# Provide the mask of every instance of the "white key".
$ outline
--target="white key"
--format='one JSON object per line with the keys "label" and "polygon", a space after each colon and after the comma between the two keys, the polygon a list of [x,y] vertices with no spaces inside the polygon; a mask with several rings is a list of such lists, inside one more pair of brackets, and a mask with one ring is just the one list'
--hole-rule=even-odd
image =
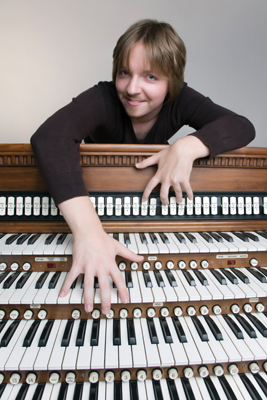
{"label": "white key", "polygon": [[158,285],[154,274],[153,271],[148,271],[152,284],[152,292],[154,297],[154,301],[157,302],[165,302],[166,300],[165,294],[164,293],[162,289]]}
{"label": "white key", "polygon": [[122,199],[120,198],[115,198],[115,215],[117,216],[121,216],[122,214]]}
{"label": "white key", "polygon": [[[266,338],[262,336],[262,335],[253,323],[247,318],[246,314],[240,314],[244,319],[248,321],[248,323],[252,325],[256,333],[257,337],[256,339],[252,339],[254,340],[260,345],[263,350],[264,350],[265,354],[264,358],[266,359],[266,352],[267,354],[266,347]],[[266,326],[266,317],[264,316],[260,313],[252,313],[252,315],[253,315],[257,318]]]}
{"label": "white key", "polygon": [[130,302],[133,303],[141,303],[141,294],[138,282],[137,273],[137,271],[131,271],[132,280],[133,284],[133,288],[129,288],[128,291],[129,289]]}
{"label": "white key", "polygon": [[[38,346],[39,339],[42,332],[47,321],[46,320],[42,320],[36,332],[33,340],[30,346],[25,348],[25,352],[21,360],[19,367],[20,370],[33,370],[34,364],[40,348]],[[25,337],[26,336],[23,336],[23,341]],[[30,329],[28,325],[28,330]],[[27,335],[27,330],[26,333]]]}
{"label": "white key", "polygon": [[122,382],[122,399],[130,399],[130,389],[129,382]]}
{"label": "white key", "polygon": [[91,369],[99,369],[97,368],[103,369],[104,367],[105,344],[106,330],[106,322],[105,318],[100,320],[99,335],[98,346],[93,346],[92,352],[91,365]]}
{"label": "white key", "polygon": [[172,241],[177,248],[176,254],[177,253],[188,253],[190,252],[189,248],[186,244],[182,243],[178,240],[174,234],[175,233],[166,233],[166,237],[167,235],[169,239],[172,240]]}
{"label": "white key", "polygon": [[190,299],[189,295],[182,283],[182,282],[179,277],[179,275],[175,269],[173,272],[174,277],[177,282],[177,286],[175,287],[174,288],[175,291],[179,301],[189,301]]}
{"label": "white key", "polygon": [[213,375],[210,376],[210,377],[220,397],[220,400],[228,400],[222,387],[219,381],[218,377],[217,377]]}
{"label": "white key", "polygon": [[228,374],[224,376],[226,378],[234,393],[237,399],[238,400],[246,400],[250,397],[248,395],[246,398],[246,393],[244,393],[244,398],[241,392],[242,391],[236,383],[234,377],[229,374]]}
{"label": "white key", "polygon": [[126,246],[132,251],[137,254],[138,252],[138,248],[136,243],[135,236],[133,233],[129,233],[130,242],[132,242]]}
{"label": "white key", "polygon": [[25,396],[24,400],[32,400],[32,399],[34,395],[34,393],[38,385],[36,382],[35,384],[33,384],[29,385],[29,387],[27,391],[26,398]]}
{"label": "white key", "polygon": [[[15,292],[11,297],[9,300],[9,304],[20,304],[23,297],[25,293],[27,293],[28,290],[31,286],[38,273],[37,272],[33,272],[24,285],[23,288],[15,290]],[[20,277],[24,276],[21,273]]]}
{"label": "white key", "polygon": [[[237,278],[239,283],[237,284],[233,284],[229,279],[224,276],[227,282],[227,285],[229,289],[230,289],[233,294],[234,292],[234,297],[237,298],[241,299],[242,298],[246,298],[246,296],[245,292],[241,289],[240,285],[241,281],[239,278]],[[231,273],[231,270],[227,270],[230,271]]]}
{"label": "white key", "polygon": [[[202,246],[192,242],[188,239],[184,233],[181,233],[181,235],[185,238],[186,242],[186,246],[189,248],[189,252],[192,253],[207,252],[207,249]],[[191,231],[190,233],[192,234]]]}
{"label": "white key", "polygon": [[[106,395],[105,400],[114,400],[114,382],[109,382],[106,386]],[[87,399],[83,398],[82,400],[87,400],[89,399],[89,395],[85,398]]]}
{"label": "white key", "polygon": [[[227,234],[233,238],[233,242],[236,247],[237,247],[239,252],[244,252],[248,251],[248,242],[244,242],[242,241],[238,238],[234,234],[230,232],[226,232]],[[257,249],[253,248],[255,249],[250,251],[254,251]],[[228,245],[228,242],[227,243]]]}
{"label": "white key", "polygon": [[253,374],[249,373],[247,373],[245,374],[255,388],[259,394],[262,400],[263,399],[264,399],[265,396],[266,398],[266,394],[264,394],[261,388],[257,382],[253,377]]}
{"label": "white key", "polygon": [[51,235],[49,234],[44,234],[41,236],[41,240],[38,243],[34,249],[32,253],[34,255],[42,255],[44,251],[47,246],[45,243],[46,239]]}
{"label": "white key", "polygon": [[[251,397],[247,389],[246,388],[246,387],[238,374],[235,376],[233,376],[233,378],[237,385],[244,398],[247,399],[251,398]],[[264,397],[263,398],[264,400]]]}
{"label": "white key", "polygon": [[223,299],[223,295],[222,293],[217,287],[214,283],[212,279],[211,280],[211,275],[210,271],[206,270],[201,270],[202,274],[207,278],[209,285],[207,285],[207,289],[211,294],[213,299],[216,300],[221,300]]}
{"label": "white key", "polygon": [[65,370],[71,370],[76,369],[76,362],[79,349],[76,345],[76,340],[78,332],[80,321],[81,320],[75,320],[73,326],[71,336],[69,343],[69,346],[66,347],[62,364],[62,369]]}
{"label": "white key", "polygon": [[[19,383],[15,385],[10,384],[8,385],[7,386],[4,393],[6,397],[5,398],[5,399],[10,400],[16,399],[17,396],[20,389],[22,385],[22,383]],[[10,397],[7,397],[8,396]]]}
{"label": "white key", "polygon": [[[8,359],[5,363],[5,367],[4,367],[6,371],[18,370],[19,369],[19,365],[24,354],[26,350],[26,347],[23,347],[23,344],[24,338],[27,333],[29,328],[32,324],[35,321],[31,320],[33,321],[28,321],[23,325],[23,329],[19,330],[20,326],[23,321],[21,321],[14,335],[13,335],[16,339],[15,343],[14,341],[12,348],[10,345],[12,341],[13,338],[11,339],[9,344],[5,349],[9,348],[9,354]],[[2,359],[2,352],[0,352],[0,353],[1,361],[5,358],[4,355]],[[3,350],[3,348],[0,349]]]}
{"label": "white key", "polygon": [[165,285],[163,288],[163,289],[167,302],[178,301],[176,293],[174,289],[170,284],[168,279],[165,273],[165,271],[159,271],[159,272],[161,275]]}
{"label": "white key", "polygon": [[61,388],[61,383],[56,383],[58,384],[53,385],[51,396],[49,400],[57,400],[59,396],[60,386]]}
{"label": "white key", "polygon": [[161,365],[164,366],[168,366],[173,365],[174,361],[173,355],[169,344],[165,342],[160,323],[158,318],[153,318],[154,323],[159,343],[157,345],[161,361]]}
{"label": "white key", "polygon": [[107,319],[106,323],[106,327],[105,354],[105,368],[108,369],[114,368],[118,368],[119,358],[118,351],[118,347],[120,346],[114,345],[113,344],[113,319]]}
{"label": "white key", "polygon": [[139,398],[141,400],[141,399],[144,400],[148,400],[146,393],[145,382],[143,381],[137,381],[137,383]]}
{"label": "white key", "polygon": [[50,333],[46,346],[40,348],[39,352],[36,358],[33,369],[36,370],[48,370],[48,365],[54,344],[56,340],[61,322],[62,321],[58,319],[54,319],[53,326]]}
{"label": "white key", "polygon": [[48,294],[47,295],[45,300],[45,304],[57,304],[58,302],[58,300],[59,294],[65,279],[67,275],[67,272],[62,272],[54,289],[50,289]]}
{"label": "white key", "polygon": [[16,199],[16,215],[18,216],[22,216],[23,214],[23,209],[24,203],[23,205],[23,200],[22,196],[18,196]]}
{"label": "white key", "polygon": [[[224,299],[233,299],[234,297],[234,293],[225,285],[220,284],[218,281],[210,271],[211,270],[205,270],[207,276],[208,274],[208,278],[209,284],[213,283],[213,289],[215,285],[216,286],[218,290],[218,291],[222,293]],[[204,272],[203,270],[202,272]],[[208,289],[209,291],[209,288]]]}
{"label": "white key", "polygon": [[204,300],[212,300],[212,296],[210,292],[208,290],[206,286],[202,285],[198,278],[194,273],[194,271],[191,271],[192,274],[195,279],[196,283],[196,287],[197,291],[199,294],[201,299]]}
{"label": "white key", "polygon": [[179,277],[179,278],[183,285],[189,296],[190,301],[196,301],[200,300],[200,296],[195,286],[190,286],[183,274],[183,271],[179,270],[174,271],[176,272]]}
{"label": "white key", "polygon": [[199,350],[196,345],[191,334],[189,329],[185,321],[185,317],[179,317],[179,321],[181,322],[183,329],[187,339],[187,342],[184,342],[183,345],[187,355],[188,361],[189,359],[189,364],[200,364],[202,363],[202,359],[200,355]]}
{"label": "white key", "polygon": [[95,210],[96,208],[96,198],[93,196],[91,196],[90,199],[92,204],[94,208]]}
{"label": "white key", "polygon": [[157,347],[157,345],[151,343],[150,337],[147,324],[146,318],[140,318],[142,330],[145,346],[146,351],[145,351],[147,359],[147,366],[150,367],[160,366],[162,364],[161,363]]}
{"label": "white key", "polygon": [[[9,357],[12,350],[15,346],[17,341],[19,340],[21,333],[25,327],[27,321],[21,320],[18,326],[9,343],[8,346],[0,348],[0,368],[3,372],[5,364]],[[14,321],[9,320],[3,329],[0,335],[0,341],[12,323]]]}
{"label": "white key", "polygon": [[119,364],[119,368],[132,368],[133,366],[132,353],[132,349],[131,351],[132,346],[128,344],[127,322],[127,321],[126,317],[120,319],[121,339],[121,345],[116,347],[118,347],[119,354],[118,358]]}
{"label": "white key", "polygon": [[133,320],[135,332],[136,340],[136,344],[131,346],[132,348],[132,353],[133,367],[136,368],[141,368],[147,366],[147,359],[145,347],[146,347],[146,340],[142,330],[141,321],[144,318],[138,319],[134,318]]}
{"label": "white key", "polygon": [[157,248],[158,246],[158,250],[160,254],[168,254],[170,252],[167,244],[164,243],[161,238],[159,234],[157,233],[155,233],[155,235],[158,241]]}
{"label": "white key", "polygon": [[[204,378],[198,377],[194,377],[195,381],[201,393],[201,398],[207,400],[211,400],[211,398],[209,394],[208,390],[203,379]],[[190,379],[190,384],[192,380],[193,379]]]}
{"label": "white key", "polygon": [[62,368],[62,363],[64,356],[66,347],[61,346],[62,338],[68,321],[64,319],[65,320],[61,320],[61,323],[58,330],[56,340],[55,340],[53,349],[49,360],[48,366],[48,370],[61,370]]}
{"label": "white key", "polygon": [[176,388],[178,394],[179,392],[179,400],[188,400],[188,398],[185,394],[182,384],[181,379],[177,378],[179,379],[175,379],[174,381]]}
{"label": "white key", "polygon": [[[229,248],[226,246],[225,242],[219,242],[215,239],[213,239],[213,243],[217,248],[219,252],[229,252]],[[215,233],[217,232],[212,232]]]}
{"label": "white key", "polygon": [[137,271],[137,275],[140,289],[142,300],[141,302],[144,303],[152,303],[154,299],[153,300],[153,295],[151,289],[152,288],[146,287],[142,271]]}
{"label": "white key", "polygon": [[240,251],[241,251],[240,248],[244,246],[245,247],[247,251],[257,251],[257,249],[256,242],[252,242],[250,239],[248,242],[245,242],[240,239],[239,239],[233,232],[232,235],[234,239],[234,243],[238,246],[239,250]]}
{"label": "white key", "polygon": [[138,250],[138,254],[148,254],[148,248],[146,244],[142,243],[139,233],[135,233],[134,235],[136,242]]}
{"label": "white key", "polygon": [[60,234],[57,234],[54,238],[50,244],[48,244],[44,250],[43,254],[46,255],[50,255],[54,254],[54,252],[57,246],[57,241],[60,236]]}
{"label": "white key", "polygon": [[91,355],[93,347],[90,343],[91,337],[92,328],[93,320],[91,319],[87,319],[86,324],[86,328],[83,346],[79,346],[79,350],[77,358],[77,363],[76,365],[78,370],[86,369],[90,369],[91,361]]}
{"label": "white key", "polygon": [[83,293],[83,288],[81,287],[84,275],[82,274],[80,274],[77,279],[76,285],[74,289],[72,290],[69,302],[71,304],[80,304],[81,302],[82,297]]}
{"label": "white key", "polygon": [[178,337],[174,326],[171,317],[166,317],[166,321],[170,330],[171,335],[174,342],[170,344],[171,349],[172,349],[174,360],[174,365],[188,365],[189,362],[188,359],[183,343],[180,342]]}
{"label": "white key", "polygon": [[42,272],[37,272],[39,273],[35,273],[33,281],[32,281],[30,286],[21,299],[21,304],[32,304],[33,300],[39,289],[36,289],[35,287],[36,283],[42,274]]}
{"label": "white key", "polygon": [[165,233],[165,234],[169,241],[170,242],[165,244],[165,245],[168,249],[167,253],[170,253],[175,254],[179,253],[179,249],[178,248],[175,244],[173,240],[168,233]]}
{"label": "white key", "polygon": [[205,318],[202,316],[198,316],[199,319],[202,324],[208,335],[209,341],[209,345],[215,357],[215,362],[217,363],[221,363],[228,362],[228,356],[227,354],[221,345],[221,341],[216,340],[207,323],[206,322]]}
{"label": "white key", "polygon": [[197,241],[196,245],[199,247],[201,253],[202,252],[218,252],[218,248],[213,244],[215,243],[208,243],[199,233],[195,232],[192,234],[196,237]]}
{"label": "white key", "polygon": [[55,249],[54,250],[54,254],[57,255],[61,255],[65,254],[66,248],[67,250],[68,245],[72,238],[72,234],[67,234],[66,238],[65,239],[62,244],[57,245]]}
{"label": "white key", "polygon": [[[262,283],[250,273],[248,272],[246,268],[243,268],[242,271],[249,279],[250,280],[250,284],[249,284],[253,291],[255,291],[257,295],[257,297],[266,297],[266,284]],[[1,297],[0,299],[1,301]]]}
{"label": "white key", "polygon": [[184,318],[193,337],[196,345],[198,349],[204,364],[207,363],[215,363],[215,357],[211,350],[209,345],[208,342],[203,342],[200,338],[198,334],[191,318],[192,317],[184,317]]}
{"label": "white key", "polygon": [[153,243],[149,234],[150,233],[145,233],[145,236],[147,240],[147,245],[149,254],[157,254],[159,253],[157,245]]}
{"label": "white key", "polygon": [[37,290],[36,294],[32,301],[33,304],[42,304],[45,302],[45,298],[46,298],[48,294],[50,289],[48,287],[50,281],[55,273],[56,272],[51,272],[48,277],[45,281],[41,289],[37,289]]}
{"label": "white key", "polygon": [[18,274],[17,278],[15,280],[12,284],[8,289],[4,289],[0,295],[0,304],[8,304],[9,302],[9,300],[15,292],[16,291],[15,287],[18,280],[20,279],[21,275],[22,274]]}
{"label": "white key", "polygon": [[202,396],[201,392],[200,392],[196,381],[194,377],[193,376],[190,380],[190,384],[195,397],[195,398],[200,400],[200,399],[205,400],[207,399],[203,396]]}
{"label": "white key", "polygon": [[171,400],[168,388],[166,379],[161,379],[160,382],[161,389],[162,395],[164,399],[165,400]]}

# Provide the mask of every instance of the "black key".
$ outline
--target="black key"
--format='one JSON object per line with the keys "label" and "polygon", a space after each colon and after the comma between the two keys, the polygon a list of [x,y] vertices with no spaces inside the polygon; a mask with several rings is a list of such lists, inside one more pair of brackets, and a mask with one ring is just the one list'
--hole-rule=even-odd
{"label": "black key", "polygon": [[236,337],[238,338],[236,339],[244,339],[243,333],[242,332],[238,326],[230,316],[226,314],[222,314],[222,315],[224,319],[227,323]]}
{"label": "black key", "polygon": [[177,238],[179,242],[185,244],[186,242],[186,240],[184,236],[179,233],[174,233],[175,237]]}
{"label": "black key", "polygon": [[178,286],[177,281],[176,281],[174,276],[172,272],[173,271],[167,270],[166,269],[165,273],[169,282],[172,287],[176,287]]}
{"label": "black key", "polygon": [[160,236],[164,244],[169,244],[170,243],[169,239],[166,234],[162,233],[159,233]]}
{"label": "black key", "polygon": [[113,321],[113,345],[121,345],[121,340],[120,323],[120,319],[118,318],[114,318]]}
{"label": "black key", "polygon": [[127,318],[127,326],[128,340],[128,344],[131,345],[135,345],[136,343],[135,327],[134,326],[133,319],[131,318]]}
{"label": "black key", "polygon": [[23,383],[16,397],[15,396],[15,400],[24,400],[27,394],[27,390],[28,391],[30,385],[26,384],[28,383]]}
{"label": "black key", "polygon": [[1,239],[8,234],[4,233],[0,233],[0,239]]}
{"label": "black key", "polygon": [[78,276],[73,282],[70,288],[70,289],[74,289],[76,287]]}
{"label": "black key", "polygon": [[183,343],[187,342],[187,339],[181,323],[177,316],[173,317],[172,316],[172,320],[178,337],[180,342]]}
{"label": "black key", "polygon": [[147,318],[148,332],[149,330],[150,339],[152,344],[157,344],[159,343],[157,335],[156,330],[154,323],[153,318]]}
{"label": "black key", "polygon": [[201,322],[198,318],[197,316],[192,316],[194,317],[191,317],[195,327],[198,333],[201,340],[204,341],[209,341],[208,335],[203,326]]}
{"label": "black key", "polygon": [[213,382],[209,376],[205,378],[204,381],[205,384],[209,393],[211,400],[220,400],[221,398],[218,393]]}
{"label": "black key", "polygon": [[32,399],[33,400],[42,400],[42,397],[45,387],[46,384],[44,383],[38,383],[38,384],[35,391],[33,396]]}
{"label": "black key", "polygon": [[204,275],[200,270],[194,270],[193,272],[197,277],[202,285],[205,286],[209,285],[209,283],[207,279]]}
{"label": "black key", "polygon": [[82,290],[84,287],[84,276],[83,274],[81,285]]}
{"label": "black key", "polygon": [[210,269],[210,271],[213,275],[218,281],[221,285],[227,285],[227,281],[226,280],[223,276],[218,270],[214,269]]}
{"label": "black key", "polygon": [[91,383],[89,396],[89,400],[98,400],[98,384],[99,386],[98,382],[94,383]]}
{"label": "black key", "polygon": [[233,242],[234,241],[232,236],[231,236],[228,234],[224,232],[216,232],[222,237],[224,237],[222,238],[229,242]]}
{"label": "black key", "polygon": [[256,233],[263,237],[263,238],[267,239],[267,232],[265,231],[257,231]]}
{"label": "black key", "polygon": [[8,320],[0,320],[0,334],[1,332],[5,326]]}
{"label": "black key", "polygon": [[223,242],[223,238],[221,236],[214,232],[209,232],[209,235],[213,237],[213,239],[214,239],[218,242],[222,243]]}
{"label": "black key", "polygon": [[153,379],[152,382],[153,388],[155,399],[156,400],[164,400],[164,398],[161,390],[160,381],[156,380]]}
{"label": "black key", "polygon": [[77,336],[76,341],[76,345],[77,347],[85,345],[84,344],[85,332],[86,330],[87,320],[83,319],[81,319],[80,322]]}
{"label": "black key", "polygon": [[263,275],[267,276],[267,269],[262,267],[257,267],[257,268]]}
{"label": "black key", "polygon": [[235,268],[233,268],[232,271],[243,283],[248,284],[250,283],[250,281],[248,277],[241,271]]}
{"label": "black key", "polygon": [[165,317],[160,317],[159,319],[160,323],[164,338],[166,344],[167,343],[173,343],[173,340]]}
{"label": "black key", "polygon": [[247,313],[246,315],[249,319],[259,331],[262,335],[262,336],[267,337],[267,328],[255,315]]}
{"label": "black key", "polygon": [[127,245],[131,244],[130,236],[129,233],[125,233],[123,234],[124,238],[124,243]]}
{"label": "black key", "polygon": [[233,236],[234,235],[240,239],[245,242],[249,242],[249,238],[242,232],[233,232]]}
{"label": "black key", "polygon": [[239,283],[237,277],[229,270],[223,268],[219,270],[223,273],[232,284],[237,284]]}
{"label": "black key", "polygon": [[252,400],[262,400],[262,398],[255,387],[252,383],[250,379],[244,374],[246,373],[240,373],[239,375],[243,383],[250,395]]}
{"label": "black key", "polygon": [[196,283],[193,277],[189,271],[187,270],[182,270],[182,272],[187,281],[190,286],[196,286]]}
{"label": "black key", "polygon": [[251,338],[257,338],[257,335],[255,330],[254,329],[243,316],[239,314],[235,314],[235,317],[239,323],[240,323],[247,333]]}
{"label": "black key", "polygon": [[148,271],[142,271],[143,273],[144,280],[146,287],[151,287],[149,288],[153,287],[153,285]]}
{"label": "black key", "polygon": [[1,275],[0,273],[0,283],[11,273],[7,271],[5,273],[4,271]]}
{"label": "black key", "polygon": [[68,383],[64,382],[62,382],[60,388],[59,393],[57,399],[58,400],[65,400],[67,396],[68,387]]}
{"label": "black key", "polygon": [[259,242],[259,237],[254,234],[250,232],[244,232],[245,237],[246,236],[250,239],[255,242]]}
{"label": "black key", "polygon": [[96,346],[98,345],[99,335],[100,323],[100,319],[94,319],[92,324],[91,339],[91,346]]}
{"label": "black key", "polygon": [[166,381],[167,381],[167,385],[170,396],[170,399],[173,400],[179,400],[179,398],[175,384],[173,379],[167,378]]}
{"label": "black key", "polygon": [[48,287],[49,289],[53,289],[55,288],[61,274],[61,272],[55,272],[52,277],[49,283]]}
{"label": "black key", "polygon": [[[95,276],[94,279],[94,289],[99,289],[99,286],[98,277]],[[113,287],[116,288],[116,286],[114,282],[113,283]]]}
{"label": "black key", "polygon": [[72,331],[73,330],[74,320],[68,320],[68,321],[65,328],[63,336],[61,343],[61,347],[68,347],[69,345],[70,340]]}
{"label": "black key", "polygon": [[158,285],[160,287],[165,287],[165,284],[161,274],[160,271],[153,271]]}
{"label": "black key", "polygon": [[73,399],[74,400],[82,400],[83,388],[83,382],[77,382],[75,386],[74,394]]}
{"label": "black key", "polygon": [[149,235],[153,244],[159,244],[158,239],[154,233],[149,233]]}
{"label": "black key", "polygon": [[4,282],[3,285],[3,289],[7,289],[11,287],[11,286],[18,277],[20,274],[20,272],[14,272],[16,273],[12,273]]}
{"label": "black key", "polygon": [[125,279],[126,287],[129,288],[133,288],[133,283],[132,278],[131,271],[125,271]]}
{"label": "black key", "polygon": [[46,238],[45,243],[45,245],[47,245],[51,244],[53,240],[54,240],[57,235],[58,234],[51,234]]}
{"label": "black key", "polygon": [[245,270],[247,270],[254,276],[262,283],[266,283],[267,281],[267,277],[262,274],[259,270],[254,268],[249,267]]}
{"label": "black key", "polygon": [[195,397],[193,392],[188,378],[182,377],[181,380],[182,385],[185,393],[188,400],[198,400]]}
{"label": "black key", "polygon": [[185,232],[184,235],[188,238],[191,243],[197,243],[197,241],[196,237],[192,234]]}
{"label": "black key", "polygon": [[35,285],[35,289],[39,289],[43,287],[44,283],[48,277],[49,276],[49,272],[46,272],[42,273],[40,277],[38,279]]}
{"label": "black key", "polygon": [[234,392],[230,385],[224,376],[219,376],[218,378],[221,385],[228,400],[238,400],[234,393]]}
{"label": "black key", "polygon": [[24,339],[23,343],[23,347],[30,347],[33,339],[39,326],[41,321],[39,320],[35,320],[31,325]]}
{"label": "black key", "polygon": [[219,328],[213,319],[208,315],[207,314],[204,318],[208,325],[210,329],[216,340],[221,341],[219,340],[223,340],[223,336]]}
{"label": "black key", "polygon": [[34,244],[41,235],[42,234],[33,234],[29,239],[27,243],[27,245],[31,245]]}
{"label": "black key", "polygon": [[[128,383],[130,383],[130,400],[139,400],[139,396],[137,382],[136,380],[132,380]],[[141,398],[140,400],[142,400]]]}
{"label": "black key", "polygon": [[119,234],[117,233],[113,233],[113,239],[117,240],[119,243]]}
{"label": "black key", "polygon": [[44,347],[46,346],[52,329],[54,322],[54,320],[48,320],[46,323],[44,328],[40,336],[39,342],[38,343],[38,347]]}
{"label": "black key", "polygon": [[[114,381],[114,400],[122,400],[122,381]],[[91,398],[89,399],[91,400]]]}
{"label": "black key", "polygon": [[213,239],[208,233],[204,232],[199,232],[199,234],[203,237],[205,241],[209,243],[213,243]]}
{"label": "black key", "polygon": [[140,238],[141,242],[141,243],[146,244],[148,244],[146,237],[144,233],[139,233]]}
{"label": "black key", "polygon": [[0,347],[7,347],[10,341],[18,326],[20,322],[20,320],[14,320],[6,331],[2,338],[0,343]]}
{"label": "black key", "polygon": [[6,239],[5,243],[6,245],[10,245],[11,244],[21,236],[21,233],[17,234],[14,234],[10,236],[10,237]]}
{"label": "black key", "polygon": [[7,384],[6,383],[2,383],[1,385],[0,383],[0,400],[3,394]]}
{"label": "black key", "polygon": [[253,374],[254,377],[256,381],[267,398],[267,384],[265,380],[263,379],[261,375],[257,373],[258,374]]}
{"label": "black key", "polygon": [[27,272],[29,273],[24,273],[19,279],[16,283],[15,289],[19,289],[23,288],[25,284],[30,277],[31,276],[31,272]]}
{"label": "black key", "polygon": [[63,233],[65,234],[61,234],[58,238],[56,244],[59,245],[63,244],[67,236],[67,233]]}
{"label": "black key", "polygon": [[23,244],[32,234],[24,234],[22,235],[17,239],[16,244],[19,245]]}

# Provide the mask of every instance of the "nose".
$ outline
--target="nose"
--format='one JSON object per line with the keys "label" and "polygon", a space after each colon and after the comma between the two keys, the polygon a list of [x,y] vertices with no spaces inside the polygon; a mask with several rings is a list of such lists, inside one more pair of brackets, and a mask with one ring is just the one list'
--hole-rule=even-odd
{"label": "nose", "polygon": [[127,93],[132,96],[133,96],[140,93],[140,82],[138,77],[136,77],[132,76],[127,86]]}

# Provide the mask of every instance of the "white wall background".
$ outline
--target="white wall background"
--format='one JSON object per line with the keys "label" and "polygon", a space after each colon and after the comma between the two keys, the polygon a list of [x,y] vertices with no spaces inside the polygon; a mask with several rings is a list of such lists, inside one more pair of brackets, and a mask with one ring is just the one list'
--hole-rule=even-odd
{"label": "white wall background", "polygon": [[[222,105],[248,117],[256,127],[257,137],[250,145],[267,147],[266,131],[267,55],[267,0],[74,0],[0,0],[0,143],[27,143],[36,129],[47,117],[67,103],[75,96],[99,81],[111,79],[112,52],[118,38],[130,24],[144,18],[153,18],[171,23],[185,42],[188,53],[188,58],[185,78],[189,85],[208,96],[214,101]],[[183,135],[189,131],[182,129]]]}

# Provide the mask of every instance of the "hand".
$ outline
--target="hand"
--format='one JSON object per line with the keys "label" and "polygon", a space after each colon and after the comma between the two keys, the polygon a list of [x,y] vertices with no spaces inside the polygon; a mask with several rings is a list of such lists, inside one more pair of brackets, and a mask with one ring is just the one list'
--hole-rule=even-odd
{"label": "hand", "polygon": [[71,227],[73,234],[73,264],[66,278],[61,290],[60,296],[64,297],[68,292],[73,282],[79,274],[84,274],[84,305],[86,313],[93,311],[94,295],[94,276],[98,277],[98,281],[100,290],[102,312],[107,315],[110,311],[110,306],[111,300],[109,275],[116,285],[121,299],[124,304],[129,302],[128,288],[127,290],[122,274],[116,263],[115,259],[117,255],[121,256],[132,261],[141,262],[143,257],[135,254],[126,247],[111,237],[104,231],[98,218],[91,208],[89,198],[84,197],[68,200],[60,205],[63,215]]}
{"label": "hand", "polygon": [[162,204],[166,205],[170,203],[168,198],[170,187],[173,187],[175,194],[177,203],[182,203],[182,191],[185,190],[189,199],[193,200],[193,192],[189,181],[193,163],[196,158],[208,156],[209,152],[209,148],[195,136],[187,136],[176,141],[165,149],[141,162],[136,164],[136,167],[140,169],[156,164],[158,164],[158,170],[148,183],[143,193],[142,201],[146,201],[154,188],[161,182],[160,196]]}

